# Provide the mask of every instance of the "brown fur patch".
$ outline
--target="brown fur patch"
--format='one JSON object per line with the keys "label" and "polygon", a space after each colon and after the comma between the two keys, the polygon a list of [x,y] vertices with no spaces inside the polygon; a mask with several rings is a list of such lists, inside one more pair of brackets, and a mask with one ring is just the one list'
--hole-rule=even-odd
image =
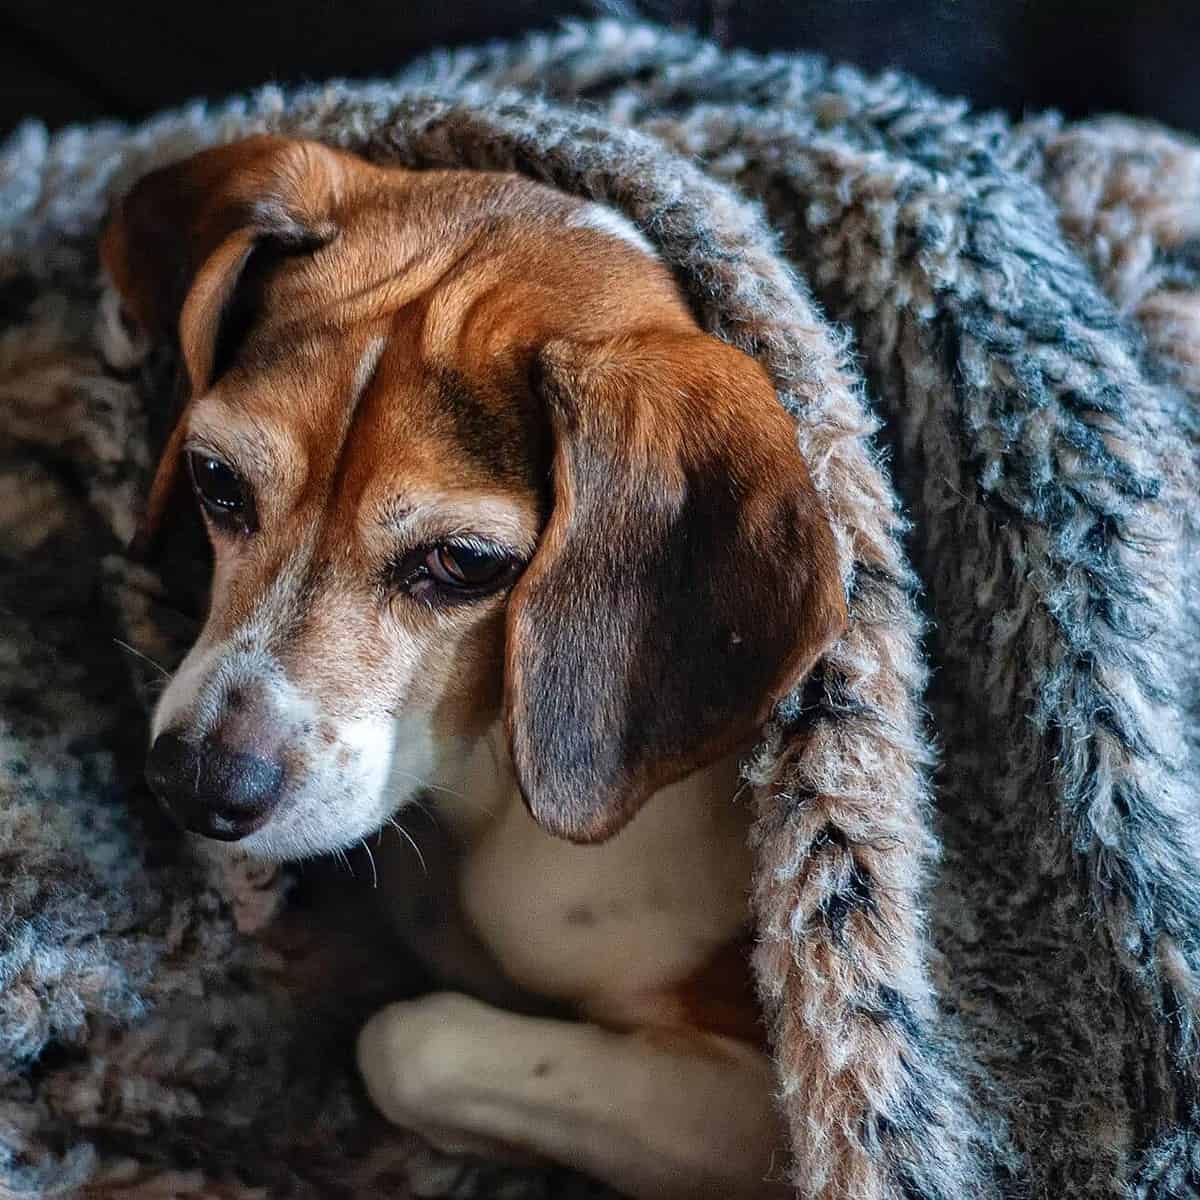
{"label": "brown fur patch", "polygon": [[722,946],[689,976],[664,991],[660,998],[666,1012],[674,1015],[674,1020],[688,1028],[737,1039],[766,1051],[767,1036],[754,986],[750,962],[754,939],[747,933],[741,937]]}

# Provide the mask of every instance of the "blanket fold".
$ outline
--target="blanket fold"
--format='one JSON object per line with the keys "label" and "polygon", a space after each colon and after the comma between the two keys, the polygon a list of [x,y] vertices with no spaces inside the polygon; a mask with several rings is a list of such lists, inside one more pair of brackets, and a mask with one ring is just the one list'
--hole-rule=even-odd
{"label": "blanket fold", "polygon": [[601,1190],[562,1171],[518,1172],[442,1158],[372,1116],[349,1068],[353,1032],[373,1007],[416,986],[409,963],[363,921],[363,886],[325,864],[301,872],[219,871],[189,857],[146,800],[139,779],[146,704],[193,632],[204,559],[183,537],[161,574],[124,555],[172,397],[170,357],[129,347],[101,291],[94,246],[108,204],[145,171],[211,144],[263,129],[315,138],[407,166],[512,169],[623,210],[658,248],[705,327],[757,357],[773,378],[832,519],[851,616],[849,629],[804,687],[780,707],[745,770],[754,787],[756,970],[793,1143],[789,1174],[799,1195],[830,1200],[1200,1196],[1200,894],[1196,824],[1196,400],[1200,394],[1200,148],[1168,131],[1114,118],[1072,127],[1049,115],[1015,125],[937,96],[899,74],[871,77],[806,56],[734,53],[654,27],[598,22],[483,49],[433,55],[389,81],[298,89],[169,113],[140,127],[96,126],[50,136],[30,123],[0,154],[0,1196],[589,1196]]}

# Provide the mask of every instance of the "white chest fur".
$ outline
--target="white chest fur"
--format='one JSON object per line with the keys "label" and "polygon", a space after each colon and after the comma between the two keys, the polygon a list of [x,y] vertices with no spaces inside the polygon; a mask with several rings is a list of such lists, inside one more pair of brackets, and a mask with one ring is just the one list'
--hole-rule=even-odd
{"label": "white chest fur", "polygon": [[[738,784],[736,761],[731,758],[656,794],[626,829],[605,844],[579,847],[548,836],[532,821],[511,779],[499,778],[490,758],[485,771],[472,771],[461,782],[465,801],[447,813],[466,841],[466,853],[459,866],[458,889],[463,913],[488,951],[510,979],[529,992],[575,1003],[593,1018],[637,1022],[639,1013],[654,1008],[656,994],[693,974],[739,934],[746,921],[750,861],[747,807],[734,799]],[[481,805],[472,802],[489,789],[492,796]]]}

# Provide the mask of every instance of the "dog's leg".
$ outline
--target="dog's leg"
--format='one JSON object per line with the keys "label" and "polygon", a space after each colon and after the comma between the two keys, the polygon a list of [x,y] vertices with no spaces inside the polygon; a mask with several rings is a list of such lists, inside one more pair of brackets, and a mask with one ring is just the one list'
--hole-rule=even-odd
{"label": "dog's leg", "polygon": [[616,1034],[593,1025],[513,1015],[459,994],[443,993],[389,1006],[371,1018],[359,1037],[358,1061],[372,1100],[391,1121],[421,1133],[442,1150],[508,1158],[545,1158],[583,1170],[628,1195],[646,1200],[745,1200],[790,1194],[783,1184],[786,1136],[773,1104],[774,1074],[766,1057],[744,1043],[700,1033],[648,1031]]}

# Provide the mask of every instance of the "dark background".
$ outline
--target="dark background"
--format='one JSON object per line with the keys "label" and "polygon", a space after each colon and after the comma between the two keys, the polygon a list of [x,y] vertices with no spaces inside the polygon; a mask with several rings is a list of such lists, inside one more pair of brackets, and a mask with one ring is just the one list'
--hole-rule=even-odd
{"label": "dark background", "polygon": [[1013,114],[1054,106],[1072,116],[1115,110],[1156,118],[1200,134],[1200,0],[810,0],[486,0],[439,0],[418,4],[395,0],[199,0],[193,2],[75,0],[0,0],[0,136],[27,115],[54,126],[106,116],[135,119],[195,96],[218,97],[269,81],[292,82],[387,74],[434,45],[458,45],[553,25],[557,18],[608,11],[692,26],[723,43],[766,49],[808,48],[871,68],[900,66],[945,92],[967,96],[976,106],[1004,108]]}

